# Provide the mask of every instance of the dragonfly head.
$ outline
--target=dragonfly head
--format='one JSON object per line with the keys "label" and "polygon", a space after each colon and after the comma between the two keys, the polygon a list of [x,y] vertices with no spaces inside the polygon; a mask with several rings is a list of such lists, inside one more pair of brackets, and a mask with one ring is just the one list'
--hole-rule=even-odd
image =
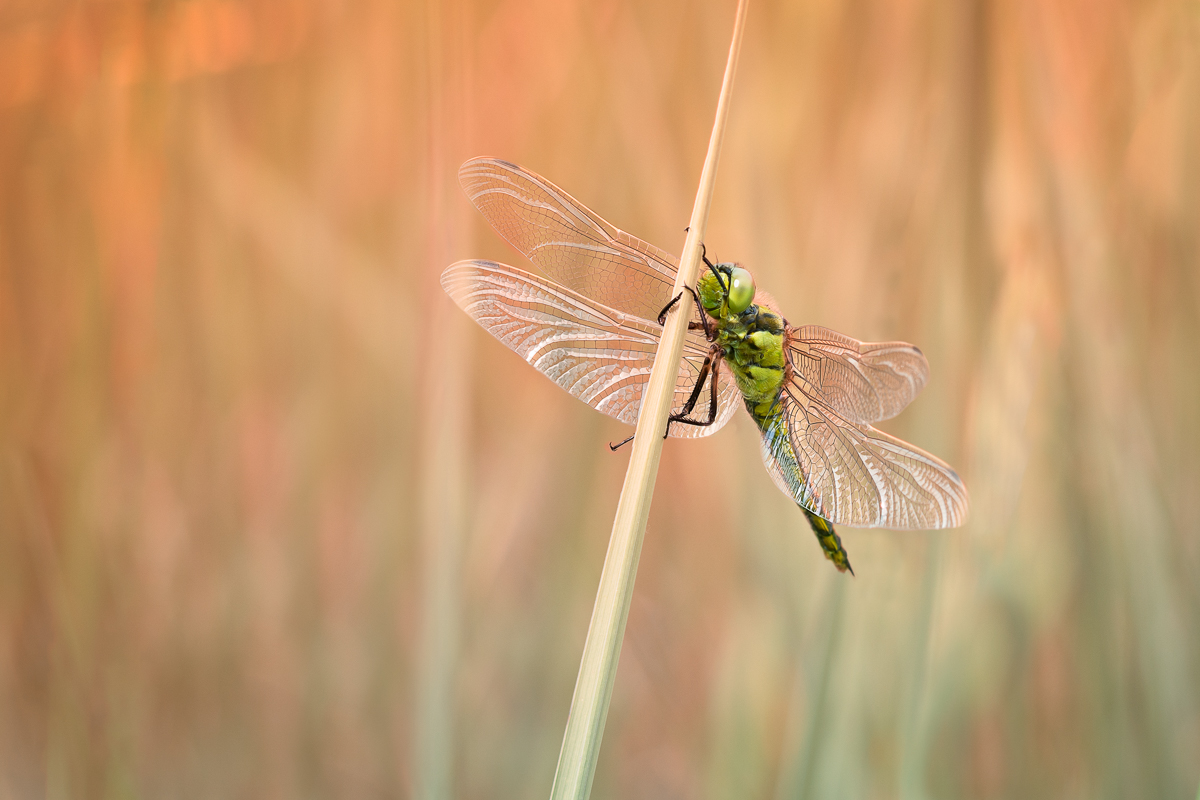
{"label": "dragonfly head", "polygon": [[710,265],[708,271],[701,276],[698,285],[701,303],[710,314],[718,319],[730,314],[739,315],[746,311],[753,302],[755,291],[754,281],[749,271],[733,263],[722,263],[714,265]]}

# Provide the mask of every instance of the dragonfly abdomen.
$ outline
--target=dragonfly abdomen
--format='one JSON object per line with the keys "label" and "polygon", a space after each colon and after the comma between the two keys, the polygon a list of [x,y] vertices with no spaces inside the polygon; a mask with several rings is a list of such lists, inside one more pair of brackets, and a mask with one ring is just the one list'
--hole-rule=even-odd
{"label": "dragonfly abdomen", "polygon": [[839,571],[844,572],[849,571],[853,576],[854,572],[849,561],[847,552],[843,546],[839,537],[831,523],[802,506],[802,510],[807,518],[825,555],[835,566]]}
{"label": "dragonfly abdomen", "polygon": [[[846,551],[832,524],[811,509],[818,507],[817,499],[807,481],[807,477],[794,450],[788,428],[787,419],[778,396],[775,402],[768,406],[764,403],[753,407],[747,400],[747,407],[763,434],[764,455],[770,472],[778,487],[792,498],[805,514],[825,555],[840,571],[853,573]],[[764,407],[768,409],[766,413],[755,413]]]}

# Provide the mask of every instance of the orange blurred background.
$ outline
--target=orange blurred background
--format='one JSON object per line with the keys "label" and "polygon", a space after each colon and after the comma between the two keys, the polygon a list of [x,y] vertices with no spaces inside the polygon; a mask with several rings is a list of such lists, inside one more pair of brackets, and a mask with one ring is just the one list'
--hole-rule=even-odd
{"label": "orange blurred background", "polygon": [[[628,451],[606,449],[629,430],[572,399],[475,326],[440,292],[439,272],[462,257],[526,265],[485,224],[456,186],[456,167],[471,155],[498,155],[547,176],[621,228],[673,252],[680,249],[715,109],[735,3],[524,0],[341,4],[313,0],[53,3],[12,0],[0,19],[0,797],[537,797],[548,793]],[[954,463],[973,492],[970,524],[938,534],[843,530],[858,577],[842,577],[824,560],[802,517],[762,471],[754,428],[744,417],[711,439],[667,442],[593,795],[597,798],[1191,797],[1200,778],[1200,11],[1177,0],[1026,0],[953,4],[918,0],[776,3],[752,2],[707,242],[710,255],[746,264],[794,323],[820,323],[859,338],[912,340],[930,357],[932,383],[888,429]]]}

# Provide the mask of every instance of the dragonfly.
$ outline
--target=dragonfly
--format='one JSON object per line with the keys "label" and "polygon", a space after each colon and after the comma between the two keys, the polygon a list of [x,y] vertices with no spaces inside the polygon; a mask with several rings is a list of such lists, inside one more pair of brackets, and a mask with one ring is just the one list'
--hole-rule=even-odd
{"label": "dragonfly", "polygon": [[802,509],[826,557],[842,572],[854,572],[835,525],[913,530],[955,527],[965,522],[969,502],[966,487],[953,469],[941,459],[871,426],[896,415],[913,400],[929,379],[929,362],[918,348],[905,342],[866,343],[817,325],[791,326],[768,294],[756,289],[751,273],[739,264],[705,262],[706,268],[688,294],[672,296],[678,267],[676,257],[611,225],[553,183],[517,165],[494,158],[475,158],[463,163],[458,175],[465,193],[501,237],[529,259],[544,275],[488,260],[464,260],[447,267],[440,281],[453,301],[489,333],[570,394],[623,423],[635,424],[668,311],[678,303],[690,316],[666,435],[678,438],[708,437],[726,424],[741,406],[759,428],[763,461],[776,486]]}

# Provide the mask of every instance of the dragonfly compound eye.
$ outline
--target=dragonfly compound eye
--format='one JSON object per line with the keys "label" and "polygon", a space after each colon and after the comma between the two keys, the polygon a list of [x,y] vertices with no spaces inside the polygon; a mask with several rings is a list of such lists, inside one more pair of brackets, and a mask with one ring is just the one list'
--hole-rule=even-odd
{"label": "dragonfly compound eye", "polygon": [[729,288],[728,305],[731,312],[739,314],[746,310],[752,302],[755,294],[755,287],[753,279],[748,271],[740,267],[734,267],[731,271],[729,277]]}

